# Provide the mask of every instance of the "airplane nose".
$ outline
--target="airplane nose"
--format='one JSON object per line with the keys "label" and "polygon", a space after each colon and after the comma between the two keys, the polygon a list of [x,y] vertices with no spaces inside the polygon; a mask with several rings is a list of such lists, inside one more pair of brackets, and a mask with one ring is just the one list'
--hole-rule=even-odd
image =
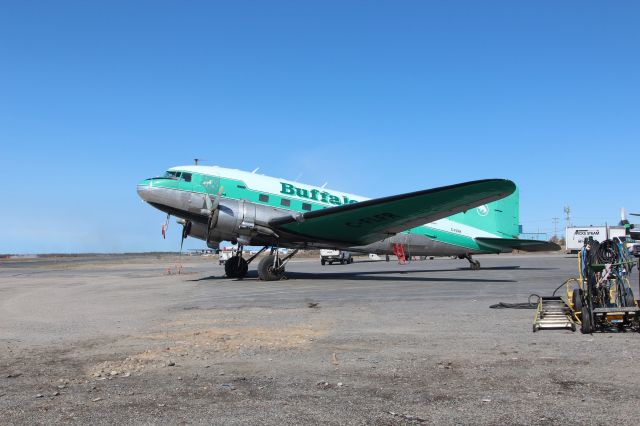
{"label": "airplane nose", "polygon": [[145,201],[149,201],[149,200],[151,193],[151,180],[147,179],[145,179],[137,184],[137,192],[140,198]]}

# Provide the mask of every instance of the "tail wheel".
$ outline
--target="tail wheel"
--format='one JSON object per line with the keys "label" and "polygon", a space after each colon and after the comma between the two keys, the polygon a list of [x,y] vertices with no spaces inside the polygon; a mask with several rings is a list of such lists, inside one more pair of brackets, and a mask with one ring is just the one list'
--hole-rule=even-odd
{"label": "tail wheel", "polygon": [[[275,255],[268,255],[263,258],[259,263],[257,270],[260,279],[264,281],[276,281],[280,280],[283,276],[285,271],[283,266],[281,266],[279,259],[275,260]],[[274,259],[276,263],[274,264]]]}

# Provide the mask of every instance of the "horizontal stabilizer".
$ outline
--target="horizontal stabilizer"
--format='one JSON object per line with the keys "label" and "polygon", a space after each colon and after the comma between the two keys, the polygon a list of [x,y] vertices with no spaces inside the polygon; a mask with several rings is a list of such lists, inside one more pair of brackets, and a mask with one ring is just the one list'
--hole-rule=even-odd
{"label": "horizontal stabilizer", "polygon": [[560,250],[561,248],[558,244],[551,242],[535,240],[520,239],[492,238],[478,237],[474,239],[481,245],[502,251],[506,251],[517,250],[529,252],[554,251]]}

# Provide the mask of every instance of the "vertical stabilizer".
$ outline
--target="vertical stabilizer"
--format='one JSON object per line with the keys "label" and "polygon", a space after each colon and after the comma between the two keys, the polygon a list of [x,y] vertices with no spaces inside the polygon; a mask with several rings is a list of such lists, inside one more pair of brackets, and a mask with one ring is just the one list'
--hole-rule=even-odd
{"label": "vertical stabilizer", "polygon": [[497,201],[451,216],[450,219],[456,222],[482,230],[498,237],[511,239],[518,238],[519,232],[519,191],[517,187],[515,192],[509,196]]}

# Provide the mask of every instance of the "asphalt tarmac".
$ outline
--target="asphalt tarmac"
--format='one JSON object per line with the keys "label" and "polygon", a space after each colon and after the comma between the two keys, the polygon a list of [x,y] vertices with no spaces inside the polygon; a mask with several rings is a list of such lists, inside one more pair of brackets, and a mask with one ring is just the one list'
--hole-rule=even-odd
{"label": "asphalt tarmac", "polygon": [[[639,367],[640,334],[632,332],[585,334],[568,331],[531,331],[535,310],[489,309],[495,302],[526,302],[530,293],[548,295],[567,278],[577,275],[576,257],[555,254],[530,256],[479,256],[483,269],[471,272],[465,260],[435,259],[400,265],[394,262],[370,262],[358,257],[353,265],[321,266],[318,259],[297,259],[288,265],[286,281],[259,282],[254,271],[245,280],[229,280],[213,258],[162,255],[0,260],[0,424],[351,424],[609,424],[635,421],[640,415],[640,382]],[[631,276],[637,293],[637,271]]]}

